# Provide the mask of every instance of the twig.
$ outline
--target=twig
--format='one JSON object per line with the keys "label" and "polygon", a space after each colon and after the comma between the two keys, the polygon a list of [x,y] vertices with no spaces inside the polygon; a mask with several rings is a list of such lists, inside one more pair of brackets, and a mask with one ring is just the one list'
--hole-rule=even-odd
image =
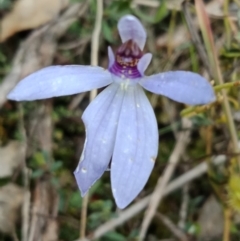
{"label": "twig", "polygon": [[[123,211],[119,213],[117,217],[110,220],[100,226],[92,233],[86,238],[75,241],[91,241],[97,239],[101,237],[108,232],[121,225],[128,220],[139,213],[140,212],[148,205],[151,197],[151,195],[149,195],[142,199]],[[163,192],[164,197],[171,193],[177,189],[199,177],[206,173],[208,169],[208,165],[204,162],[203,162],[174,180],[170,182]],[[211,162],[215,165],[219,165],[224,163],[227,159],[225,155],[219,155]]]}
{"label": "twig", "polygon": [[87,36],[87,37],[79,39],[75,41],[67,43],[60,44],[58,47],[59,50],[70,50],[78,48],[83,45],[87,44],[90,40],[91,39],[90,36]]}
{"label": "twig", "polygon": [[159,219],[160,219],[163,224],[172,232],[175,237],[182,241],[188,241],[188,238],[186,234],[180,229],[166,216],[158,212],[154,215]]}
{"label": "twig", "polygon": [[[153,218],[160,203],[163,197],[164,190],[166,187],[176,167],[176,166],[184,152],[188,143],[190,134],[190,130],[187,131],[179,134],[178,138],[177,143],[169,159],[168,164],[169,164],[165,170],[163,175],[159,178],[156,186],[151,196],[151,200],[150,201],[143,220],[139,236],[139,241],[141,241],[145,238],[147,231],[152,219]],[[189,126],[191,122],[187,119],[183,119],[185,128],[186,127],[190,127]]]}
{"label": "twig", "polygon": [[[98,63],[99,41],[101,29],[102,20],[103,10],[103,0],[97,0],[97,11],[96,15],[95,24],[92,36],[91,47],[91,64],[92,66],[96,66],[99,64]],[[80,236],[83,240],[85,238],[86,234],[87,215],[88,199],[88,192],[84,197],[83,199],[83,203],[81,213],[80,232]],[[97,94],[97,90],[95,89],[90,92],[90,101],[91,101],[95,98]]]}
{"label": "twig", "polygon": [[68,106],[68,109],[71,110],[75,110],[79,105],[82,101],[86,95],[85,91],[84,93],[78,94],[77,96],[73,97],[73,98]]}
{"label": "twig", "polygon": [[185,184],[182,189],[182,201],[179,214],[180,218],[178,223],[178,227],[182,230],[185,228],[185,224],[187,216],[187,213],[189,201],[189,193],[188,195],[189,189],[189,184]]}

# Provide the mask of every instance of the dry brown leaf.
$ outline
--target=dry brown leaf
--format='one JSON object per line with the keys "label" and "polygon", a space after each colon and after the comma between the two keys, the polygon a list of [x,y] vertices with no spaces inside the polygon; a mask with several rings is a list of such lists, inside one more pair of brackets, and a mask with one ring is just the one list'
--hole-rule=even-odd
{"label": "dry brown leaf", "polygon": [[18,0],[15,4],[11,12],[4,17],[0,23],[0,42],[2,42],[17,32],[24,30],[36,28],[44,24],[57,17],[60,11],[65,8],[68,4],[70,0],[42,0],[38,1],[34,0]]}
{"label": "dry brown leaf", "polygon": [[52,112],[52,105],[51,100],[47,100],[38,105],[40,106],[32,113],[32,117],[29,123],[29,138],[31,142],[35,143],[35,145],[31,145],[31,146],[28,150],[28,154],[30,154],[34,152],[35,148],[41,148],[39,149],[46,151],[50,156],[50,154],[52,150],[52,128],[53,126],[51,114]]}
{"label": "dry brown leaf", "polygon": [[10,183],[0,188],[0,230],[2,233],[6,233],[12,235],[14,234],[15,230],[15,226],[16,222],[19,217],[19,212],[18,212],[23,202],[24,190],[20,187],[12,183]]}
{"label": "dry brown leaf", "polygon": [[21,45],[18,50],[17,50],[12,62],[12,67],[8,75],[4,78],[0,84],[0,109],[6,101],[8,93],[12,90],[19,81],[27,75],[52,64],[55,54],[57,50],[57,40],[65,34],[71,24],[78,20],[80,16],[83,16],[86,12],[89,6],[89,1],[84,1],[74,4],[70,4],[67,10],[60,15],[57,20],[52,22],[46,26],[45,25],[38,29],[32,32]]}
{"label": "dry brown leaf", "polygon": [[15,169],[16,169],[23,163],[25,156],[25,146],[21,143],[17,141],[11,141],[7,146],[3,147],[0,148],[0,178],[3,178],[8,177],[12,175]]}

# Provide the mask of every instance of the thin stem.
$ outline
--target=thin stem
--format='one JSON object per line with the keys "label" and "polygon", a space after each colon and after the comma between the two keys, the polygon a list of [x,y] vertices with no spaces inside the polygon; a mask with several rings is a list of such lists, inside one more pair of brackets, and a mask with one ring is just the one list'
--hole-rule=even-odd
{"label": "thin stem", "polygon": [[[98,65],[98,61],[99,43],[99,38],[101,30],[102,19],[103,11],[103,0],[96,0],[97,2],[97,12],[95,21],[95,25],[92,37],[91,46],[91,64],[92,66],[96,66]],[[92,90],[90,93],[90,99],[92,100],[96,97],[97,93],[97,90]]]}
{"label": "thin stem", "polygon": [[231,82],[218,85],[214,87],[214,90],[217,92],[221,91],[221,90],[230,88],[240,86],[240,81],[233,81],[235,82]]}
{"label": "thin stem", "polygon": [[[91,41],[91,65],[93,66],[97,66],[98,64],[99,41],[99,36],[100,36],[102,20],[103,10],[103,0],[96,0],[97,4],[97,9],[95,23]],[[80,238],[83,239],[85,238],[86,234],[87,217],[88,199],[89,199],[88,194],[86,194],[83,199],[81,214],[80,231]],[[90,93],[90,101],[91,101],[95,98],[97,94],[97,90],[92,90]]]}
{"label": "thin stem", "polygon": [[85,238],[86,234],[87,219],[87,215],[88,201],[89,196],[87,192],[83,199],[81,212],[81,216],[80,231],[80,238],[83,239]]}
{"label": "thin stem", "polygon": [[182,117],[190,117],[197,114],[204,112],[210,109],[212,105],[214,105],[214,103],[212,104],[200,106],[194,107],[189,107],[181,111],[180,113]]}
{"label": "thin stem", "polygon": [[230,234],[231,218],[231,211],[230,209],[226,207],[224,210],[224,226],[223,241],[230,241]]}

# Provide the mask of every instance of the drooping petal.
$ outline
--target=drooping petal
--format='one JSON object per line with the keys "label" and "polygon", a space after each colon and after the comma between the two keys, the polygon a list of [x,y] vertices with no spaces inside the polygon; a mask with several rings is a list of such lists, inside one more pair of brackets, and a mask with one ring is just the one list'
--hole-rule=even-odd
{"label": "drooping petal", "polygon": [[117,126],[119,116],[123,99],[124,92],[122,91],[119,84],[113,83],[100,93],[93,101],[88,107],[85,111],[82,118],[84,122],[86,130],[86,138],[83,152],[78,166],[74,173],[79,187],[81,191],[82,196],[86,194],[86,193],[96,180],[100,178],[104,172],[108,167],[112,154],[116,136]]}
{"label": "drooping petal", "polygon": [[108,47],[108,55],[109,61],[108,68],[110,69],[114,63],[115,59],[115,57],[111,47],[109,45]]}
{"label": "drooping petal", "polygon": [[152,59],[152,55],[151,53],[147,53],[143,55],[139,61],[137,65],[138,72],[139,71],[142,75],[143,77],[144,75],[144,73],[147,68],[149,65]]}
{"label": "drooping petal", "polygon": [[69,65],[65,66],[52,66],[44,68],[28,76],[19,82],[15,88],[8,94],[8,99],[19,101],[25,100],[26,101],[42,99],[49,98],[57,96],[61,96],[74,94],[102,87],[107,85],[112,82],[111,75],[109,72],[100,67],[85,66],[77,65]]}
{"label": "drooping petal", "polygon": [[198,74],[192,72],[184,71],[171,71],[163,73],[145,77],[138,83],[146,89],[156,94],[160,94],[179,102],[190,105],[195,105],[206,104],[215,101],[215,96],[213,88],[207,80]]}
{"label": "drooping petal", "polygon": [[147,34],[146,36],[146,32],[143,26],[139,20],[134,16],[130,15],[126,15],[119,20],[118,24],[118,28],[121,39],[123,43],[131,39],[135,41],[138,45],[141,50],[143,50],[146,40]]}
{"label": "drooping petal", "polygon": [[120,208],[124,208],[136,197],[146,184],[152,170],[157,155],[158,147],[158,129],[156,119],[152,108],[141,86],[138,85],[134,86],[128,86],[123,102],[120,116],[112,160],[111,167],[111,182],[113,194],[118,207]]}

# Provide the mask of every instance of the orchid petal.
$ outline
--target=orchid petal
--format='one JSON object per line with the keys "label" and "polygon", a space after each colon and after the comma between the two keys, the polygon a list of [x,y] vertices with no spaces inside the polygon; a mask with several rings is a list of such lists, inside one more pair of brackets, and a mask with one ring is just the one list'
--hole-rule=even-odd
{"label": "orchid petal", "polygon": [[143,50],[146,40],[147,34],[146,36],[146,32],[143,26],[139,20],[135,17],[131,15],[128,15],[121,18],[118,23],[118,28],[121,39],[123,43],[124,43],[129,40],[134,40],[134,42],[136,42],[141,50]]}
{"label": "orchid petal", "polygon": [[118,207],[120,208],[124,208],[136,197],[146,184],[154,165],[158,150],[158,128],[154,112],[144,92],[140,86],[136,85],[137,86],[129,86],[126,91],[122,106],[121,114],[120,114],[116,140],[111,165],[111,182],[113,194]]}
{"label": "orchid petal", "polygon": [[199,75],[195,73],[184,71],[171,71],[162,73],[142,78],[142,80],[138,83],[146,89],[156,94],[160,94],[179,102],[190,105],[195,105],[206,104],[215,101],[215,95],[212,87],[206,79]]}
{"label": "orchid petal", "polygon": [[113,151],[114,144],[116,136],[117,127],[117,123],[119,116],[123,99],[124,92],[121,89],[120,85],[114,83],[109,86],[98,95],[89,106],[85,111],[82,118],[84,122],[86,129],[86,139],[83,152],[78,166],[74,173],[81,193],[83,197],[89,189],[102,175],[107,168],[111,158]]}
{"label": "orchid petal", "polygon": [[148,54],[144,54],[139,61],[137,65],[137,68],[139,72],[143,75],[144,75],[145,70],[146,70],[150,63],[152,59],[152,54],[150,53],[146,53]]}
{"label": "orchid petal", "polygon": [[66,66],[53,66],[47,67],[36,72],[28,76],[19,82],[15,88],[8,94],[8,99],[20,101],[24,100],[28,101],[33,100],[49,98],[57,96],[61,96],[75,94],[82,92],[87,91],[105,86],[112,82],[111,75],[109,72],[100,67],[85,66],[77,65],[70,65]]}
{"label": "orchid petal", "polygon": [[114,63],[115,59],[115,57],[111,47],[109,45],[108,47],[108,55],[109,61],[108,68],[111,68]]}

